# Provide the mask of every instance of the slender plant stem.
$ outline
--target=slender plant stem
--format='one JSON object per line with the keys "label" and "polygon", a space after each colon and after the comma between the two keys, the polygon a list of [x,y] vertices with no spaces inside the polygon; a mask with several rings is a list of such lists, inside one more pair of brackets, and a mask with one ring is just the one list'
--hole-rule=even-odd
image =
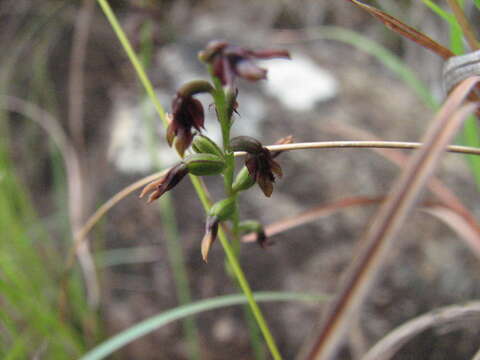
{"label": "slender plant stem", "polygon": [[168,126],[168,122],[165,111],[158,99],[155,93],[153,86],[148,77],[138,57],[135,53],[126,35],[111,8],[107,0],[97,0],[97,1],[108,20],[114,32],[118,38],[134,68],[139,78],[155,108],[165,127]]}
{"label": "slender plant stem", "polygon": [[[244,294],[247,298],[249,304],[263,334],[274,359],[281,359],[281,356],[260,309],[253,296],[252,291],[232,248],[223,230],[224,229],[220,229],[218,236],[226,254],[227,258]],[[164,125],[169,125],[164,110],[155,94],[153,87],[144,70],[137,56],[133,50],[126,36],[110,6],[107,0],[97,0],[104,13],[125,50],[150,98],[154,104],[158,114],[164,123]],[[206,192],[200,181],[193,176],[189,176],[195,189],[204,207],[208,204]]]}
{"label": "slender plant stem", "polygon": [[[231,119],[228,113],[229,112],[226,94],[220,80],[215,76],[211,64],[208,68],[214,84],[215,88],[213,95],[216,107],[217,114],[220,124],[222,132],[223,144],[226,161],[226,168],[224,172],[224,185],[226,195],[234,198],[235,204],[234,212],[231,219],[232,225],[232,239],[231,244],[234,254],[238,258],[240,254],[239,218],[238,199],[238,194],[234,193],[232,187],[234,176],[234,172],[235,164],[234,155],[230,148],[231,126]],[[251,343],[255,359],[260,360],[265,359],[261,339],[259,336],[259,329],[255,320],[255,316],[248,306],[244,304],[244,317],[248,326]],[[224,265],[228,268],[230,264],[228,262]]]}

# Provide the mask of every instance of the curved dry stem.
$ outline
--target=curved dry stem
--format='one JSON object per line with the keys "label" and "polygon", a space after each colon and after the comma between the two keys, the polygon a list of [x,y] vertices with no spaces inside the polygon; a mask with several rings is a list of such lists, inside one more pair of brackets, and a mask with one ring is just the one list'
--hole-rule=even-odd
{"label": "curved dry stem", "polygon": [[[347,198],[320,205],[307,210],[297,215],[288,217],[267,225],[264,229],[266,237],[270,237],[279,234],[291,229],[301,226],[343,210],[356,206],[361,206],[377,204],[384,200],[386,197],[350,197],[352,198]],[[257,238],[257,233],[250,233],[242,236],[242,242],[248,243],[255,242]]]}
{"label": "curved dry stem", "polygon": [[160,178],[166,174],[169,169],[165,169],[145,177],[129,185],[114,195],[104,203],[90,216],[86,222],[76,234],[74,244],[73,244],[67,260],[67,272],[73,264],[74,255],[76,251],[85,241],[88,234],[99,220],[112,208],[119,202],[129,195],[147,184]]}
{"label": "curved dry stem", "polygon": [[82,5],[76,17],[72,42],[72,48],[70,56],[68,95],[69,106],[68,107],[68,116],[70,132],[76,146],[79,151],[83,150],[85,146],[84,135],[84,125],[83,121],[84,113],[84,67],[91,22],[95,4],[95,0],[84,0]]}
{"label": "curved dry stem", "polygon": [[[472,214],[463,204],[457,196],[442,182],[438,178],[434,177],[428,183],[429,189],[439,200],[444,206],[452,209],[463,217],[471,226],[475,227],[476,222],[475,218]],[[369,141],[375,139],[375,136],[363,129],[362,130],[346,124],[336,124],[333,126],[326,127],[322,130],[329,132],[333,132],[345,136],[364,139]],[[373,150],[401,168],[405,167],[409,158],[398,150],[377,148]],[[479,244],[474,246],[478,248]]]}
{"label": "curved dry stem", "polygon": [[[11,96],[4,96],[2,102],[7,110],[18,113],[38,124],[50,137],[59,149],[62,155],[67,175],[68,191],[68,200],[69,220],[74,238],[82,223],[83,205],[83,196],[84,192],[81,174],[81,167],[78,155],[74,148],[70,145],[69,140],[55,117],[48,112],[36,105],[22,99]],[[89,299],[92,304],[98,303],[99,293],[99,287],[92,257],[88,246],[76,248],[76,253],[79,259],[84,277]]]}
{"label": "curved dry stem", "polygon": [[420,333],[430,328],[441,326],[447,324],[455,324],[474,319],[480,320],[480,302],[477,301],[463,305],[453,305],[433,310],[409,321],[392,331],[369,350],[362,360],[387,360],[393,357],[404,344]]}
{"label": "curved dry stem", "polygon": [[476,84],[480,81],[480,77],[472,76],[459,84],[453,91],[437,114],[426,132],[423,146],[410,159],[406,168],[393,187],[391,192],[387,199],[378,210],[361,242],[361,246],[339,286],[338,294],[331,303],[320,326],[319,335],[313,339],[300,355],[307,359],[330,359],[336,352],[343,339],[343,335],[347,327],[349,318],[362,304],[381,269],[386,257],[393,247],[393,240],[410,211],[415,204],[421,191],[431,176],[443,152],[465,119],[476,110],[477,105],[472,103],[463,104],[466,98]]}

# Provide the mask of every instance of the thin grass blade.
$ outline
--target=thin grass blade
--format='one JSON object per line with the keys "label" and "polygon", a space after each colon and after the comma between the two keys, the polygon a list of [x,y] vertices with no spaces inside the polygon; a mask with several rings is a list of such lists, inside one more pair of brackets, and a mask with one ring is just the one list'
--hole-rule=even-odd
{"label": "thin grass blade", "polygon": [[[207,311],[229,306],[243,304],[247,304],[248,300],[244,295],[238,294],[233,294],[203,300],[166,311],[141,322],[118,334],[101,344],[97,346],[81,357],[81,360],[99,360],[104,358],[124,346],[139,338],[172,322],[180,319]],[[253,295],[258,302],[275,301],[292,301],[317,302],[326,300],[328,296],[314,295],[299,293],[277,292],[258,292]]]}

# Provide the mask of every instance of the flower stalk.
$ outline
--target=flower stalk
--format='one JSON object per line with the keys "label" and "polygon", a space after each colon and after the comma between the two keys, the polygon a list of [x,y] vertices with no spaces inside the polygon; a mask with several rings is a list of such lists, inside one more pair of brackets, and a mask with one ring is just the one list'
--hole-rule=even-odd
{"label": "flower stalk", "polygon": [[[227,257],[230,266],[242,290],[247,298],[251,310],[264,337],[273,359],[278,360],[282,358],[271,333],[260,309],[253,296],[253,293],[237,259],[237,257],[224,232],[220,225],[218,231],[218,236]],[[164,110],[156,97],[153,87],[142,66],[129,41],[120,25],[107,0],[97,0],[114,31],[119,39],[135,69],[139,78],[147,93],[154,105],[159,116],[162,120],[165,126],[169,126],[168,120]],[[222,130],[225,159],[224,182],[227,196],[234,196],[232,189],[234,166],[234,156],[230,148],[230,129],[231,125],[228,113],[228,108],[227,97],[223,89],[220,81],[217,77],[213,77],[215,90],[211,92],[214,99],[215,104]],[[198,178],[190,174],[190,178],[195,189],[206,211],[210,209],[210,202],[206,190]],[[187,137],[185,141],[181,144],[181,150],[186,150],[182,147],[191,139]],[[199,127],[200,123],[199,118],[195,118],[193,123]],[[190,105],[188,109],[198,108],[197,103],[194,101],[194,105]],[[235,203],[235,212],[237,211]],[[234,214],[233,218],[237,218]]]}

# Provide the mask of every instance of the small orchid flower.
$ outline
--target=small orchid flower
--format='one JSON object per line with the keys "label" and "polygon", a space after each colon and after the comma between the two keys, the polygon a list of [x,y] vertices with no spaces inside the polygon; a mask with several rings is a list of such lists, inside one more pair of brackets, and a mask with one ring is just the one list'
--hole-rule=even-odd
{"label": "small orchid flower", "polygon": [[245,163],[245,165],[251,178],[257,183],[265,195],[265,196],[270,197],[273,191],[273,183],[275,182],[275,178],[274,174],[280,177],[283,175],[280,165],[274,160],[272,155],[268,149],[262,146],[262,144],[257,140],[251,137],[245,136],[239,136],[231,140],[231,148],[235,151],[243,151],[247,152]]}
{"label": "small orchid flower", "polygon": [[204,111],[201,102],[192,96],[196,94],[214,91],[211,84],[205,81],[193,81],[186,84],[180,88],[172,102],[172,113],[169,117],[169,125],[167,129],[167,142],[171,147],[175,138],[175,146],[179,154],[183,157],[185,151],[192,143],[194,135],[192,128],[200,132],[204,125]]}
{"label": "small orchid flower", "polygon": [[212,65],[213,74],[219,78],[222,84],[232,88],[235,77],[240,77],[250,81],[257,81],[266,78],[267,70],[256,65],[254,59],[290,58],[289,52],[285,50],[277,50],[271,49],[256,51],[247,49],[237,46],[231,45],[225,41],[217,40],[209,43],[204,50],[199,53],[199,58],[203,61]]}

